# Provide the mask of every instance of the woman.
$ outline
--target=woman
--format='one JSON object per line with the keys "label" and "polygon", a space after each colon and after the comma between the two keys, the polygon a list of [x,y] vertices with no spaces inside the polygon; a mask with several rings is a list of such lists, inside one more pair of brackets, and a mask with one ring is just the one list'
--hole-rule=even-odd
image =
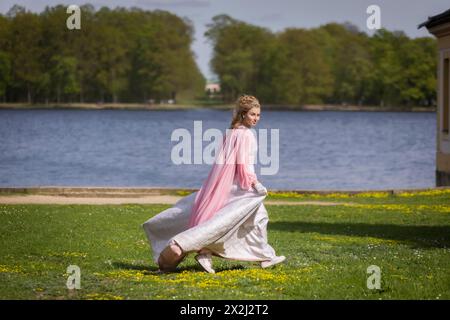
{"label": "woman", "polygon": [[276,256],[274,249],[267,242],[267,232],[268,214],[262,202],[268,194],[266,188],[258,181],[254,171],[254,165],[257,147],[256,139],[250,128],[255,127],[260,118],[260,105],[256,97],[245,95],[238,99],[230,128],[227,132],[210,173],[199,191],[182,198],[172,207],[151,218],[142,225],[152,247],[154,259],[158,264],[161,271],[173,271],[189,252],[198,252],[195,258],[205,271],[215,273],[212,264],[212,255],[235,260],[260,262],[263,268],[272,266],[285,260],[285,256]]}

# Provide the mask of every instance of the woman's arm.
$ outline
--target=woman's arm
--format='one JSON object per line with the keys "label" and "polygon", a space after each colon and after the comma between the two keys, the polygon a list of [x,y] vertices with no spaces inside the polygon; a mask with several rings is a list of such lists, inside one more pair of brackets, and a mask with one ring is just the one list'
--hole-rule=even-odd
{"label": "woman's arm", "polygon": [[247,130],[243,130],[240,134],[239,139],[237,153],[236,173],[238,178],[239,184],[242,189],[248,190],[252,188],[258,181],[255,173],[250,171],[247,166],[250,165],[250,153],[252,149],[253,145],[255,139],[251,131]]}
{"label": "woman's arm", "polygon": [[239,184],[242,189],[248,190],[254,186],[258,181],[257,180],[256,175],[248,170],[246,165],[244,164],[237,164],[237,173]]}
{"label": "woman's arm", "polygon": [[267,189],[259,182],[256,182],[253,186],[253,188],[259,193],[257,194],[263,195],[267,195],[268,193]]}

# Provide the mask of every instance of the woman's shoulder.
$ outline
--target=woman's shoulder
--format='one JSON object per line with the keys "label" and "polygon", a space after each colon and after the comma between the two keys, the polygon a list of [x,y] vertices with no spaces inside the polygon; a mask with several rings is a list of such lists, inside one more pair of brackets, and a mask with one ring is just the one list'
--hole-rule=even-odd
{"label": "woman's shoulder", "polygon": [[243,125],[240,125],[232,129],[236,132],[240,134],[247,134],[252,131],[251,130],[251,129]]}
{"label": "woman's shoulder", "polygon": [[253,140],[255,139],[255,135],[253,132],[254,130],[244,126],[239,130],[235,130],[237,131],[239,136],[246,140]]}
{"label": "woman's shoulder", "polygon": [[238,136],[253,137],[254,139],[254,133],[251,131],[255,131],[243,125],[239,125],[231,129],[231,132],[235,132],[233,133]]}

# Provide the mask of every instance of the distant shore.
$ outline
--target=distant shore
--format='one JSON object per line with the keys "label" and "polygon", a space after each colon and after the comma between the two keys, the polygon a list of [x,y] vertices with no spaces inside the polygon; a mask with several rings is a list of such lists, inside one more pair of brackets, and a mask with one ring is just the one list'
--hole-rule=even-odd
{"label": "distant shore", "polygon": [[[114,197],[119,195],[123,197],[131,196],[168,195],[185,195],[198,191],[198,189],[194,188],[152,187],[111,187],[89,186],[46,186],[16,187],[13,186],[9,187],[0,187],[0,195],[37,195],[72,196],[86,197],[99,196]],[[268,191],[273,194],[298,194],[309,195],[314,194],[319,195],[342,194],[354,195],[368,193],[385,193],[394,195],[401,193],[405,193],[426,192],[440,190],[450,190],[450,186],[438,186],[426,188],[409,188],[387,189],[374,189],[352,190],[320,190],[294,189],[286,190],[272,189]]]}
{"label": "distant shore", "polygon": [[[233,108],[232,104],[209,105],[203,104],[148,104],[126,103],[81,103],[41,104],[11,103],[0,103],[0,109],[25,109],[29,110],[38,109],[76,109],[99,110],[148,110],[161,111],[182,110],[199,109],[222,110],[229,110]],[[375,106],[336,105],[287,105],[263,104],[263,110],[296,111],[356,111],[379,112],[436,112],[436,107],[399,107],[389,106],[385,107]]]}

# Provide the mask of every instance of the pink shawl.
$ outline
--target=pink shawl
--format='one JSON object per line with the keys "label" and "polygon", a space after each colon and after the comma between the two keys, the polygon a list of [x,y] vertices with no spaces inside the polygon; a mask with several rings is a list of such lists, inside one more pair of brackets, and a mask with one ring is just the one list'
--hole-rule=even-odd
{"label": "pink shawl", "polygon": [[193,227],[209,219],[218,211],[223,207],[230,194],[233,181],[237,178],[239,185],[242,189],[249,190],[257,180],[256,174],[248,170],[249,158],[251,148],[256,139],[251,131],[243,125],[236,129],[228,130],[220,148],[214,164],[207,178],[198,192],[195,199],[190,218],[189,227]]}

